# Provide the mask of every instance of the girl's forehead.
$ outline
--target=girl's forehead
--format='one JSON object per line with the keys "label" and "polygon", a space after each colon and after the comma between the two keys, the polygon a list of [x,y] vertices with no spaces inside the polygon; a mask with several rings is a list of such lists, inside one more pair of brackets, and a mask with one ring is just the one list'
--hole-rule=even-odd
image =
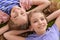
{"label": "girl's forehead", "polygon": [[38,17],[43,17],[45,16],[41,13],[36,13],[31,15],[33,16],[31,17],[35,17],[33,18]]}
{"label": "girl's forehead", "polygon": [[43,14],[39,13],[37,13],[33,14],[30,18],[30,19],[35,20],[41,18],[45,18]]}

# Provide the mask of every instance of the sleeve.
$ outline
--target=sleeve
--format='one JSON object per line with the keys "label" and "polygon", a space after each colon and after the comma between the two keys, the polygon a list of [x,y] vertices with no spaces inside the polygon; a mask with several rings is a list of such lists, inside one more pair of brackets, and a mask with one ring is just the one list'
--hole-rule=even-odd
{"label": "sleeve", "polygon": [[59,39],[60,37],[60,31],[59,33]]}
{"label": "sleeve", "polygon": [[11,10],[13,7],[14,6],[18,6],[19,4],[20,3],[16,0],[5,0],[3,1],[1,0],[0,3],[1,1],[0,5],[0,9],[5,12],[5,13],[10,14]]}
{"label": "sleeve", "polygon": [[26,40],[42,40],[42,38],[38,37],[36,38],[26,38]]}
{"label": "sleeve", "polygon": [[31,35],[33,36],[29,36],[25,39],[28,40],[41,40],[43,39],[39,36],[35,36]]}
{"label": "sleeve", "polygon": [[33,40],[31,38],[27,38],[24,40]]}
{"label": "sleeve", "polygon": [[55,32],[58,34],[59,34],[59,31],[56,24],[53,24],[51,28],[50,27],[50,31]]}

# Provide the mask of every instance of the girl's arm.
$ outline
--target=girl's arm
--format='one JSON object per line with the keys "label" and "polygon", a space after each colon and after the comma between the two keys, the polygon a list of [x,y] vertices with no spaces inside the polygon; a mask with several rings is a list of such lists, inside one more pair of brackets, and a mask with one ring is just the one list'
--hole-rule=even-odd
{"label": "girl's arm", "polygon": [[21,34],[30,30],[13,30],[6,33],[9,33],[7,34],[16,35]]}
{"label": "girl's arm", "polygon": [[48,22],[56,18],[60,15],[60,9],[52,13],[48,16],[46,17],[48,21]]}
{"label": "girl's arm", "polygon": [[12,35],[7,34],[5,37],[7,40],[25,40],[25,38],[23,37]]}
{"label": "girl's arm", "polygon": [[28,13],[32,11],[42,11],[44,9],[49,5],[50,5],[50,1],[46,0],[32,0],[31,3],[31,5],[39,5],[37,7],[29,11]]}
{"label": "girl's arm", "polygon": [[55,23],[59,31],[60,31],[60,15],[58,15],[58,17],[56,19]]}
{"label": "girl's arm", "polygon": [[25,30],[17,31],[19,30],[14,30],[12,31],[11,31],[4,33],[4,37],[8,40],[25,40],[25,38],[20,36],[16,36],[19,34],[29,31],[30,30]]}
{"label": "girl's arm", "polygon": [[47,17],[48,22],[56,18],[55,25],[56,23],[57,27],[59,30],[60,32],[60,9],[54,12],[50,15]]}
{"label": "girl's arm", "polygon": [[9,29],[8,25],[3,26],[5,27],[0,28],[0,35],[7,31]]}

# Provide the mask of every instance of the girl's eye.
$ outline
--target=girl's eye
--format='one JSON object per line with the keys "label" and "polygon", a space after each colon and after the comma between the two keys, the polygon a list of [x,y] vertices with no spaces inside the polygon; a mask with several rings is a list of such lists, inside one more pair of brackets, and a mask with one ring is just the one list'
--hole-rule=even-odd
{"label": "girl's eye", "polygon": [[33,23],[36,23],[38,21],[33,21]]}
{"label": "girl's eye", "polygon": [[15,19],[17,16],[14,16]]}
{"label": "girl's eye", "polygon": [[22,16],[24,13],[21,13]]}
{"label": "girl's eye", "polygon": [[18,17],[16,16],[18,15],[14,15],[14,18]]}
{"label": "girl's eye", "polygon": [[42,22],[44,19],[45,18],[41,18]]}
{"label": "girl's eye", "polygon": [[15,13],[14,17],[15,19],[18,15],[19,14]]}

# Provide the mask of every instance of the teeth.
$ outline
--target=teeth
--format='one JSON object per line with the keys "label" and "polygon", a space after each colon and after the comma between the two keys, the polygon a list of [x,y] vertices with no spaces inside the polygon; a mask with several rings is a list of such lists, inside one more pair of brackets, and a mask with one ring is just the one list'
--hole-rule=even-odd
{"label": "teeth", "polygon": [[39,26],[41,27],[37,27],[39,28],[43,28],[43,26]]}
{"label": "teeth", "polygon": [[39,26],[38,28],[40,28]]}

